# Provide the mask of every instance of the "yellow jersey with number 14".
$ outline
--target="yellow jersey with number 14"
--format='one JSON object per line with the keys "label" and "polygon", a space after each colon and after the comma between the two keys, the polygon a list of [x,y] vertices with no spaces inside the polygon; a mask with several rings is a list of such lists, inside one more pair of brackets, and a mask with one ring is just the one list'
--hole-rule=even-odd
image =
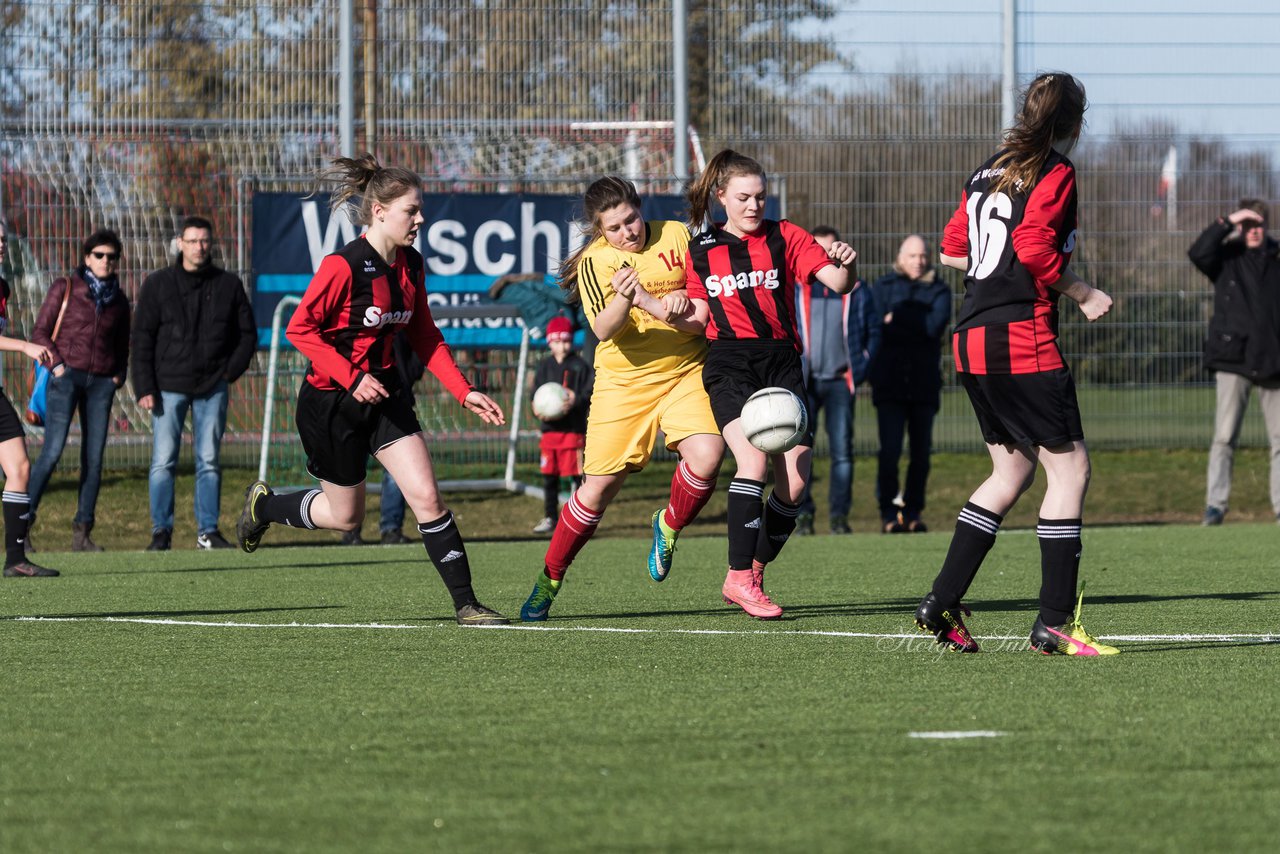
{"label": "yellow jersey with number 14", "polygon": [[[591,243],[580,259],[578,269],[579,292],[586,315],[593,325],[596,317],[616,297],[610,282],[617,271],[628,266],[636,269],[642,286],[652,296],[659,299],[686,286],[684,265],[690,233],[682,222],[649,220],[646,224],[646,243],[638,253],[614,249],[603,236]],[[594,353],[597,382],[610,379],[640,384],[648,378],[656,382],[687,371],[704,360],[707,346],[705,336],[680,331],[633,306],[626,323],[610,340],[601,342]]]}

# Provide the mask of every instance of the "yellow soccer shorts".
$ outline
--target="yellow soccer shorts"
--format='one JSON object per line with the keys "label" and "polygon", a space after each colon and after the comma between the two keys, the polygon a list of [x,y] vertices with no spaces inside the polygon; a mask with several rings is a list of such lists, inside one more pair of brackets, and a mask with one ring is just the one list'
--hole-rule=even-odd
{"label": "yellow soccer shorts", "polygon": [[696,434],[719,434],[702,379],[702,364],[697,365],[686,373],[669,380],[642,384],[631,383],[624,387],[598,375],[592,396],[586,439],[584,472],[588,475],[606,475],[643,469],[651,457],[660,428],[665,437],[667,448],[674,450],[683,439]]}

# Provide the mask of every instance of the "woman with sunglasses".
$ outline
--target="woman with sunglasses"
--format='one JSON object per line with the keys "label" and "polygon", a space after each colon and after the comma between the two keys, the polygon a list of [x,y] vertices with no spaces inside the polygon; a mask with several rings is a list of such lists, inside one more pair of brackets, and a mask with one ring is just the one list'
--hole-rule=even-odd
{"label": "woman with sunglasses", "polygon": [[72,551],[102,551],[91,539],[100,484],[104,451],[115,393],[126,379],[130,334],[130,306],[121,289],[118,272],[122,251],[122,242],[114,231],[100,228],[83,242],[82,263],[66,276],[54,281],[45,297],[32,334],[32,341],[49,349],[52,370],[46,393],[45,440],[40,454],[32,468],[29,489],[32,525],[41,497],[63,453],[74,415],[78,412],[81,434],[78,503],[72,526]]}

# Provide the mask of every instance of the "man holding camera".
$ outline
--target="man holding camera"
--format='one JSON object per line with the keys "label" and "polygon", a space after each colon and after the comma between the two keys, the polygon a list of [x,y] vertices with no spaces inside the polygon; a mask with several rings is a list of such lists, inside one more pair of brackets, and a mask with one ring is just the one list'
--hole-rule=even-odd
{"label": "man holding camera", "polygon": [[1266,234],[1270,208],[1261,199],[1245,198],[1234,213],[1219,218],[1200,234],[1188,253],[1194,265],[1214,283],[1214,310],[1204,348],[1206,368],[1216,373],[1216,407],[1214,433],[1209,457],[1204,525],[1220,525],[1228,509],[1234,453],[1251,389],[1257,386],[1271,447],[1270,494],[1274,513],[1280,522],[1280,253],[1280,246]]}

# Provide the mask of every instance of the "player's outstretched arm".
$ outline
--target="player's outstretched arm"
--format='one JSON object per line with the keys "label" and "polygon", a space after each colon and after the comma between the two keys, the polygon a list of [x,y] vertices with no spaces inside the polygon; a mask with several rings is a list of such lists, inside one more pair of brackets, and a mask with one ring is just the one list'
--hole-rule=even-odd
{"label": "player's outstretched arm", "polygon": [[477,415],[486,423],[498,426],[505,424],[505,416],[500,406],[488,396],[478,391],[471,391],[466,397],[463,402],[464,407]]}

